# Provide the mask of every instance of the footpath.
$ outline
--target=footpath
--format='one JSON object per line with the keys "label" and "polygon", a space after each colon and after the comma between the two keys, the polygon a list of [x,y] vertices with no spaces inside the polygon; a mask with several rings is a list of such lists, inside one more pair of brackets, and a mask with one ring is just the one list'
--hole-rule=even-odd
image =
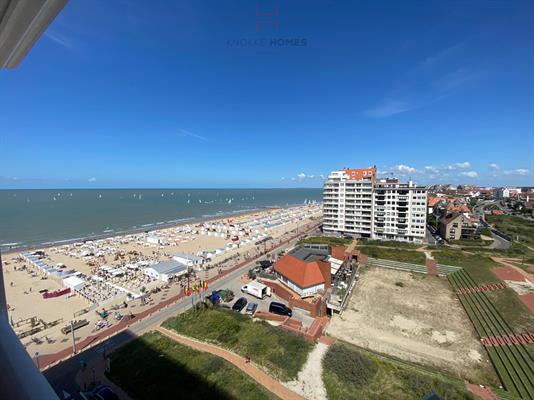
{"label": "footpath", "polygon": [[304,398],[289,389],[276,380],[272,378],[251,362],[247,362],[245,358],[218,346],[195,340],[178,334],[172,331],[159,326],[157,330],[164,335],[180,343],[200,351],[206,352],[222,358],[231,363],[251,377],[255,381],[280,398],[284,400],[304,400]]}

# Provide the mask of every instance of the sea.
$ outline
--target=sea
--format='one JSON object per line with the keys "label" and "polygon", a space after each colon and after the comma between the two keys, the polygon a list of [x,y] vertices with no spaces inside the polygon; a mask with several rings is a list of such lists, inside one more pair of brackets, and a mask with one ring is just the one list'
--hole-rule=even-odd
{"label": "sea", "polygon": [[51,245],[92,238],[111,236],[129,232],[153,230],[167,226],[254,211],[272,207],[284,207],[322,201],[322,189],[95,189],[49,190],[0,190],[0,249],[4,251]]}

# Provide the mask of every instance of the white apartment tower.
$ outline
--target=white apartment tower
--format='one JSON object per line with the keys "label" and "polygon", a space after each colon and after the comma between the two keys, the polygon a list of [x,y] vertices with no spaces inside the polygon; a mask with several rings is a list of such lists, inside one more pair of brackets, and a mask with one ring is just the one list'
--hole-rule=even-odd
{"label": "white apartment tower", "polygon": [[338,232],[356,236],[374,239],[394,240],[418,243],[424,242],[426,223],[426,191],[424,187],[416,186],[413,182],[401,183],[396,179],[376,179],[376,167],[366,169],[345,169],[332,172],[324,184],[323,205],[323,212],[324,216],[323,227],[324,232]]}

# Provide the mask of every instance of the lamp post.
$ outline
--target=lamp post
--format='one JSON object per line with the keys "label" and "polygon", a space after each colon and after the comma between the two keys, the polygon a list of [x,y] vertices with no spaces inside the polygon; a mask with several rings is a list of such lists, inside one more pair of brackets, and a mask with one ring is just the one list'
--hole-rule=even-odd
{"label": "lamp post", "polygon": [[70,322],[71,330],[72,344],[72,348],[73,354],[76,354],[76,345],[74,331],[74,322],[72,319]]}

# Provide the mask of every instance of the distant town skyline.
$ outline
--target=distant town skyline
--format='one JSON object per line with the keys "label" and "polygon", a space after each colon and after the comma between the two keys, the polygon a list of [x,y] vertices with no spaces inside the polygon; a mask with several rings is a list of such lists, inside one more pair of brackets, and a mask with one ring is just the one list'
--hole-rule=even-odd
{"label": "distant town skyline", "polygon": [[382,5],[351,2],[258,2],[263,8],[277,3],[271,25],[259,23],[257,2],[198,2],[190,0],[177,3],[69,2],[18,68],[0,72],[0,145],[0,188],[245,188],[322,187],[323,178],[335,169],[376,166],[381,177],[393,175],[427,185],[442,183],[494,186],[534,186],[533,68],[534,32],[531,26],[534,3],[526,1],[507,2],[425,3],[391,3],[385,13]]}

